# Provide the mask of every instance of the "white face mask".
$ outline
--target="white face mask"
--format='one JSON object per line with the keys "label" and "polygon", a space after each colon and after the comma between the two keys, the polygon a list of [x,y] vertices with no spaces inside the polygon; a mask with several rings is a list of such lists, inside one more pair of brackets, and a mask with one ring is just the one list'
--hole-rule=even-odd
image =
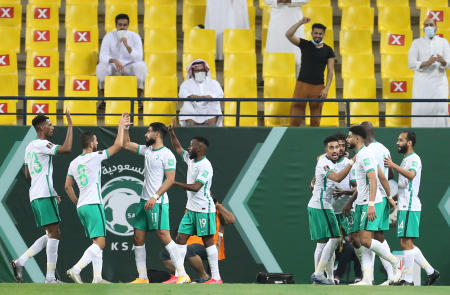
{"label": "white face mask", "polygon": [[125,36],[127,32],[127,30],[119,30],[117,31],[117,35],[119,39],[119,40],[124,37],[125,37]]}
{"label": "white face mask", "polygon": [[203,82],[204,81],[206,77],[206,72],[204,71],[200,71],[202,72],[196,72],[194,73],[194,77],[195,81],[199,82]]}
{"label": "white face mask", "polygon": [[425,27],[424,30],[426,36],[431,39],[432,38],[435,36],[435,27],[433,27],[427,26],[429,27]]}

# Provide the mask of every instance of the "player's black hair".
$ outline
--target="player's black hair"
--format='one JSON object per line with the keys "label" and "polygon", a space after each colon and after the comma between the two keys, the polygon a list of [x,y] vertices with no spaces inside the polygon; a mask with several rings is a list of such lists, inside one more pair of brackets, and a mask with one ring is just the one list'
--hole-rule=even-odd
{"label": "player's black hair", "polygon": [[326,146],[329,144],[327,143],[333,142],[337,142],[338,140],[338,139],[335,135],[331,135],[331,136],[326,137],[323,142],[324,146]]}
{"label": "player's black hair", "polygon": [[198,136],[191,138],[194,139],[201,143],[202,143],[206,145],[206,147],[209,147],[209,142],[205,137]]}
{"label": "player's black hair", "polygon": [[326,30],[326,26],[320,23],[314,23],[312,26],[312,30],[316,29],[314,28],[321,29],[325,32]]}
{"label": "player's black hair", "polygon": [[406,134],[406,137],[407,141],[411,141],[413,146],[415,146],[416,140],[416,136],[415,132],[408,130],[403,131],[401,132]]}
{"label": "player's black hair", "polygon": [[364,127],[364,128],[366,132],[366,136],[368,136],[370,138],[374,137],[374,128],[372,123],[367,121],[365,121],[361,123],[360,126]]}
{"label": "player's black hair", "polygon": [[363,126],[357,125],[356,125],[349,128],[349,132],[353,132],[351,133],[360,136],[364,139],[366,139],[367,135],[366,131]]}
{"label": "player's black hair", "polygon": [[118,14],[115,18],[115,23],[117,26],[118,20],[122,19],[126,19],[128,21],[128,25],[130,23],[129,18],[130,17],[126,14]]}
{"label": "player's black hair", "polygon": [[94,133],[91,131],[85,131],[81,134],[80,138],[80,142],[83,149],[87,148],[92,141],[94,137]]}
{"label": "player's black hair", "polygon": [[336,133],[334,136],[339,140],[343,140],[344,141],[346,140],[346,136],[344,134],[340,133]]}
{"label": "player's black hair", "polygon": [[45,122],[49,119],[48,117],[42,114],[38,114],[32,121],[32,124],[34,127],[37,132],[38,130],[40,125]]}
{"label": "player's black hair", "polygon": [[168,132],[168,128],[162,123],[158,122],[154,122],[150,124],[149,127],[151,127],[154,132],[159,132],[163,139]]}

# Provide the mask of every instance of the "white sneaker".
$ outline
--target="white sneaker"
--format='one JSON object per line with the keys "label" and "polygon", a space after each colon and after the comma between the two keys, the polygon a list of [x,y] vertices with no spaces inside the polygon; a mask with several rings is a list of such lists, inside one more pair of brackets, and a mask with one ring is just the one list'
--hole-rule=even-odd
{"label": "white sneaker", "polygon": [[79,284],[83,284],[80,274],[76,274],[74,270],[73,269],[72,267],[71,269],[67,270],[66,274],[68,274],[66,275],[76,283]]}
{"label": "white sneaker", "polygon": [[378,285],[381,286],[389,286],[391,281],[390,280],[386,280],[386,281]]}
{"label": "white sneaker", "polygon": [[334,281],[333,283],[329,280],[322,274],[316,275],[317,274],[313,274],[311,277],[311,280],[316,283],[319,284],[330,285],[334,285]]}
{"label": "white sneaker", "polygon": [[100,280],[93,280],[92,283],[95,284],[111,284],[111,282],[103,279],[98,279]]}
{"label": "white sneaker", "polygon": [[65,283],[55,278],[51,279],[47,279],[47,277],[44,282],[46,284],[62,284]]}
{"label": "white sneaker", "polygon": [[362,280],[356,283],[351,284],[349,285],[356,286],[372,286],[372,282],[366,280]]}
{"label": "white sneaker", "polygon": [[398,259],[399,261],[397,265],[393,266],[393,281],[391,282],[395,283],[399,281],[401,277],[402,273],[403,264],[403,260],[399,258]]}

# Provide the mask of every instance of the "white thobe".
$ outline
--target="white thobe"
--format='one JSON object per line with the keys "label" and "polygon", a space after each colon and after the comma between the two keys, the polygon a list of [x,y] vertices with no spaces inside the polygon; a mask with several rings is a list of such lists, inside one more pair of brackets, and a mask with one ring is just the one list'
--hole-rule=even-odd
{"label": "white thobe", "polygon": [[[298,76],[300,70],[301,58],[301,52],[298,46],[293,45],[285,36],[286,31],[297,22],[303,18],[301,6],[309,2],[309,0],[300,0],[294,3],[284,4],[278,4],[276,0],[263,0],[266,4],[271,6],[270,18],[267,35],[265,52],[279,52],[294,53],[296,62],[296,75]],[[304,38],[304,27],[300,26],[294,35],[300,38]]]}
{"label": "white thobe", "polygon": [[[180,110],[180,115],[179,119],[181,127],[185,125],[185,120],[193,120],[198,124],[202,124],[220,114],[222,114],[220,103],[220,101],[184,101],[183,105]],[[204,81],[200,83],[196,81],[192,78],[185,81],[180,85],[179,94],[179,98],[186,98],[192,95],[203,96],[210,96],[213,98],[223,98],[224,94],[220,85],[216,80],[206,77]],[[223,117],[219,115],[218,126],[222,126]],[[206,114],[205,116],[188,116],[192,114]],[[211,114],[210,116],[206,115]]]}
{"label": "white thobe", "polygon": [[207,0],[205,19],[205,28],[208,29],[216,30],[216,60],[223,60],[223,33],[225,29],[249,29],[249,20],[248,15],[247,0]]}
{"label": "white thobe", "polygon": [[[431,99],[447,99],[449,94],[449,88],[446,73],[446,69],[450,69],[450,46],[446,39],[436,36],[431,39],[425,36],[414,40],[409,51],[408,62],[409,68],[415,71],[414,76],[412,94],[412,98]],[[448,102],[432,102],[428,103],[420,102],[412,103],[412,115],[448,115]],[[412,127],[448,127],[448,117],[413,117],[411,121]],[[445,68],[441,63],[436,62],[429,66],[420,68],[421,63],[428,60],[432,55],[441,55],[446,61]]]}

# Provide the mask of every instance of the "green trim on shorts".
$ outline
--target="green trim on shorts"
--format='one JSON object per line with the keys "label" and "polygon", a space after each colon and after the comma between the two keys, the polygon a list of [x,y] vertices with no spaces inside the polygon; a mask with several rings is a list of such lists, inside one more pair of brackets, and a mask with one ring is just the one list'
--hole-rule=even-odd
{"label": "green trim on shorts", "polygon": [[184,215],[181,221],[178,229],[178,233],[181,233],[189,235],[205,236],[214,235],[216,232],[216,212],[208,213],[196,212],[187,210]]}
{"label": "green trim on shorts", "polygon": [[106,235],[105,213],[104,208],[101,204],[88,204],[77,208],[77,213],[83,226],[85,230],[86,237],[92,239],[98,237],[105,237]]}
{"label": "green trim on shorts", "polygon": [[332,209],[319,209],[307,207],[308,211],[310,232],[311,240],[323,240],[332,237],[340,237],[340,232],[338,222],[335,214]]}
{"label": "green trim on shorts", "polygon": [[140,230],[144,231],[163,230],[170,230],[169,215],[169,204],[155,203],[152,210],[145,210],[144,206],[148,200],[141,199],[136,212],[133,227]]}
{"label": "green trim on shorts", "polygon": [[56,196],[51,196],[53,197],[40,198],[33,200],[31,203],[32,210],[34,214],[35,220],[37,227],[42,227],[51,224],[58,223],[61,221],[59,213],[59,210]]}
{"label": "green trim on shorts", "polygon": [[353,225],[352,232],[357,232],[361,230],[372,231],[378,231],[379,229],[383,214],[383,203],[381,202],[375,204],[375,208],[377,216],[374,220],[370,221],[367,218],[367,212],[368,204],[362,205],[356,205],[355,210],[354,221]]}
{"label": "green trim on shorts", "polygon": [[390,206],[388,202],[387,197],[383,197],[383,215],[380,222],[380,230],[385,231],[389,230],[390,226],[389,218],[390,212]]}
{"label": "green trim on shorts", "polygon": [[419,231],[421,211],[398,210],[397,221],[397,237],[417,238],[420,236]]}

